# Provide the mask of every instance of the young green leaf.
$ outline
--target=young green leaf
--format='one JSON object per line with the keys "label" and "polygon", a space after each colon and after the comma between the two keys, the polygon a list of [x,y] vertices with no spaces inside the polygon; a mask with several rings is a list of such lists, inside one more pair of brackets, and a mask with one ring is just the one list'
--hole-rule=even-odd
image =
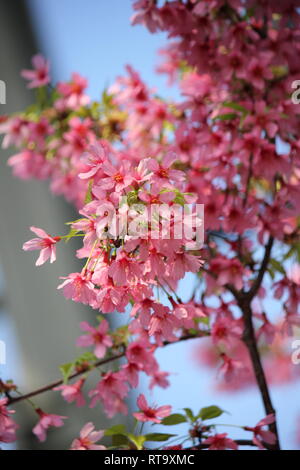
{"label": "young green leaf", "polygon": [[146,435],[145,434],[146,441],[165,441],[172,437],[177,436],[174,434],[156,433],[150,433]]}
{"label": "young green leaf", "polygon": [[67,383],[70,376],[71,375],[74,368],[74,363],[65,363],[67,364],[62,364],[59,368],[59,369],[61,372],[63,377],[64,383]]}
{"label": "young green leaf", "polygon": [[185,422],[187,422],[187,418],[182,414],[171,414],[171,415],[165,418],[161,421],[161,424],[166,425],[174,425],[179,424]]}
{"label": "young green leaf", "polygon": [[224,410],[221,409],[217,406],[213,405],[211,406],[202,408],[199,412],[198,416],[197,417],[204,421],[208,419],[212,419],[217,417],[223,414]]}

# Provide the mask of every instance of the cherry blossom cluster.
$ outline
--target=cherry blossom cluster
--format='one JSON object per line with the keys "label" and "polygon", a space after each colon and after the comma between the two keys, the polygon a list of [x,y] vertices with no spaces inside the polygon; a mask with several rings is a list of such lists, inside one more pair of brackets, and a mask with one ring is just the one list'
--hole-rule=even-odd
{"label": "cherry blossom cluster", "polygon": [[[36,265],[55,261],[57,244],[81,236],[83,243],[75,255],[83,261],[82,271],[64,276],[59,287],[68,299],[87,305],[101,314],[97,326],[82,321],[81,329],[86,333],[78,338],[77,346],[94,350],[68,366],[61,385],[50,388],[60,392],[65,400],[84,407],[86,378],[102,360],[120,359],[114,370],[102,371],[98,382],[88,393],[91,408],[101,402],[108,416],[128,412],[126,402],[130,389],[138,387],[140,372],[149,376],[149,388],[169,386],[168,372],[161,371],[155,356],[156,349],[189,338],[203,337],[196,352],[198,362],[217,370],[218,390],[237,390],[263,381],[265,373],[267,384],[277,384],[299,379],[299,369],[291,361],[290,339],[300,326],[299,303],[300,294],[299,215],[300,143],[298,135],[300,108],[291,101],[292,81],[300,78],[299,0],[270,1],[242,0],[171,0],[164,3],[153,0],[134,1],[133,24],[144,24],[151,32],[166,31],[172,41],[160,52],[163,59],[157,71],[167,75],[170,84],[179,84],[180,102],[165,100],[145,84],[136,70],[130,66],[103,95],[101,102],[94,102],[86,95],[87,81],[75,73],[69,82],[51,85],[49,62],[40,55],[33,57],[33,70],[24,70],[22,75],[37,92],[36,103],[23,112],[1,119],[0,132],[4,134],[3,147],[15,146],[18,152],[7,161],[18,178],[49,179],[52,192],[62,195],[77,207],[80,218],[71,222],[69,234],[50,235],[41,228],[30,227],[37,237],[24,243],[23,250],[40,250]],[[205,421],[219,416],[223,410],[201,410],[197,416],[190,409],[185,415],[171,414],[170,406],[150,406],[144,396],[140,394],[133,417],[140,423],[171,424],[188,423],[192,448],[237,449],[240,444]],[[79,450],[104,450],[104,446],[97,442],[105,436],[114,436],[117,448],[147,448],[147,440],[159,440],[157,435],[135,435],[121,428],[97,432],[93,423],[87,423],[70,447]],[[243,426],[242,430],[253,433],[252,444],[262,449],[278,445],[275,414],[265,402],[266,416],[255,427]],[[48,428],[62,426],[66,417],[49,414],[36,407],[40,419],[33,431],[42,442]],[[7,442],[14,440],[16,428],[4,398],[1,413],[0,441]],[[195,275],[195,290],[183,300],[178,295],[178,283],[188,272]],[[116,311],[130,316],[129,325],[112,332],[106,317]],[[197,226],[203,226],[203,220],[197,220],[197,204],[205,204],[204,246],[196,245]],[[253,346],[262,359],[263,370],[258,370],[253,361]],[[270,311],[270,299],[278,312]],[[181,449],[181,444],[165,447]]]}

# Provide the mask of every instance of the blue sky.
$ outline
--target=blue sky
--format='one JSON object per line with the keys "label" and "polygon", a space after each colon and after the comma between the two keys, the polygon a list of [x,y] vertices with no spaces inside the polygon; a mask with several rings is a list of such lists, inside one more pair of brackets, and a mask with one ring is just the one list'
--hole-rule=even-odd
{"label": "blue sky", "polygon": [[162,33],[152,35],[142,26],[131,27],[130,22],[132,11],[130,0],[86,0],[52,0],[47,2],[38,0],[26,0],[33,13],[34,24],[39,37],[42,51],[50,58],[54,68],[53,78],[67,79],[73,71],[78,71],[84,76],[88,77],[90,82],[89,91],[93,98],[97,98],[104,87],[112,83],[116,76],[124,72],[124,65],[129,63],[138,69],[144,78],[155,87],[165,96],[169,96],[174,93],[166,84],[164,77],[155,73],[153,64],[157,64],[157,50],[165,44],[166,35]]}
{"label": "blue sky", "polygon": [[[142,27],[131,27],[129,19],[132,14],[131,0],[54,0],[48,1],[26,0],[31,10],[40,45],[40,51],[50,58],[53,68],[52,74],[55,80],[67,80],[73,71],[77,71],[90,80],[89,91],[93,98],[97,98],[104,88],[113,82],[116,76],[123,73],[125,64],[129,63],[140,71],[142,77],[164,97],[176,97],[177,92],[166,85],[165,77],[155,74],[155,67],[158,62],[157,50],[165,44],[165,34],[152,35]],[[253,425],[265,415],[257,391],[251,389],[243,393],[218,394],[212,390],[212,379],[216,373],[199,369],[192,358],[194,348],[193,341],[183,344],[174,345],[159,351],[158,356],[162,369],[172,372],[171,381],[173,386],[167,390],[155,389],[152,400],[160,404],[171,403],[175,411],[188,405],[196,411],[203,406],[217,404],[232,414],[218,419],[220,422]],[[300,419],[300,410],[297,406],[300,390],[299,383],[275,388],[271,391],[275,406],[278,410],[279,426],[281,430],[281,440],[284,448],[295,448],[293,434],[296,418]],[[231,427],[230,435],[234,437],[248,437]],[[186,281],[182,286],[181,296],[185,296],[189,285]],[[221,433],[226,428],[220,428]]]}

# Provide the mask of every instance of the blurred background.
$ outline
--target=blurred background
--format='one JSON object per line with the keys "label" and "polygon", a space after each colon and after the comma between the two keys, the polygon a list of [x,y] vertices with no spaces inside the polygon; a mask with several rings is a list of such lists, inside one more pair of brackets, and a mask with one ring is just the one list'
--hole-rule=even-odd
{"label": "blurred background", "polygon": [[[37,269],[34,264],[34,257],[22,251],[22,244],[31,237],[28,227],[32,225],[42,227],[51,233],[61,233],[65,222],[76,218],[73,208],[60,198],[51,195],[46,183],[34,181],[24,182],[13,178],[5,162],[12,152],[1,150],[0,179],[0,340],[5,341],[7,349],[6,365],[0,365],[0,378],[13,379],[24,393],[59,378],[58,366],[71,360],[79,354],[74,344],[79,334],[79,321],[93,319],[94,314],[90,309],[66,300],[56,289],[59,277],[78,270],[74,256],[77,244],[73,241],[60,250],[57,262]],[[19,74],[21,69],[29,68],[31,55],[40,52],[50,59],[52,80],[67,80],[74,70],[89,79],[89,93],[95,100],[124,70],[124,65],[129,63],[141,73],[143,79],[163,97],[178,98],[178,91],[167,86],[164,77],[154,72],[158,61],[157,50],[163,46],[166,39],[163,34],[151,35],[144,27],[131,27],[132,0],[19,0],[15,2],[0,0],[0,79],[5,81],[7,88],[7,105],[0,105],[0,114],[21,110],[33,100]],[[160,351],[157,356],[163,370],[170,372],[171,387],[165,390],[154,388],[149,402],[172,405],[174,412],[188,406],[196,411],[201,407],[216,404],[232,413],[219,422],[253,425],[264,416],[260,397],[255,389],[219,394],[212,388],[216,371],[209,372],[199,367],[195,358],[195,341],[170,346]],[[16,406],[17,418],[20,425],[18,449],[66,449],[84,423],[92,419],[98,429],[106,428],[107,422],[100,408],[79,410],[74,405],[66,405],[57,393],[47,393],[37,398],[36,402],[46,411],[71,416],[65,426],[50,434],[46,444],[40,445],[32,434],[32,428],[36,422],[36,415],[28,404],[22,403]],[[278,414],[281,441],[284,449],[296,449],[295,426],[300,417],[299,395],[299,382],[272,388],[272,395]],[[191,280],[185,279],[181,284],[180,297],[187,298]],[[232,428],[231,437],[242,437],[240,431]],[[115,422],[120,422],[126,418],[118,416]]]}

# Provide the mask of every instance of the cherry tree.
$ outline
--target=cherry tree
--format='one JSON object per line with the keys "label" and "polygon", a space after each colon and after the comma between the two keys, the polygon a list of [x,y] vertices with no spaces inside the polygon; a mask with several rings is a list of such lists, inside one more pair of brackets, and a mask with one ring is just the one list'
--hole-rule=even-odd
{"label": "cherry tree", "polygon": [[[78,219],[69,223],[69,233],[51,235],[41,228],[29,227],[36,237],[26,242],[23,249],[39,251],[36,266],[55,261],[57,245],[76,237],[82,237],[82,245],[75,255],[82,260],[82,271],[62,277],[58,288],[66,298],[90,306],[95,312],[95,323],[81,322],[77,347],[89,348],[71,363],[61,366],[62,379],[24,394],[13,382],[0,381],[0,442],[14,442],[17,437],[17,426],[12,418],[14,402],[37,399],[42,392],[59,392],[66,401],[80,406],[101,404],[108,417],[128,413],[126,402],[130,390],[139,387],[139,377],[142,372],[148,376],[149,388],[171,386],[170,372],[161,370],[155,354],[158,348],[171,347],[175,343],[194,339],[200,363],[218,370],[218,389],[239,389],[255,384],[260,392],[265,414],[259,422],[240,425],[241,439],[230,438],[230,430],[220,433],[216,419],[224,412],[219,406],[209,404],[200,410],[172,410],[170,404],[155,405],[141,392],[127,427],[120,425],[97,431],[93,423],[87,423],[70,445],[73,450],[102,450],[107,448],[98,442],[105,436],[112,440],[111,449],[148,449],[153,441],[161,449],[237,449],[244,446],[273,450],[280,449],[276,412],[269,391],[270,385],[299,379],[299,370],[292,361],[290,341],[300,324],[298,302],[300,295],[299,207],[300,147],[298,136],[300,109],[293,101],[294,83],[300,76],[299,55],[300,16],[298,0],[174,0],[166,2],[140,0],[133,3],[132,24],[144,24],[151,33],[166,31],[170,40],[161,53],[162,60],[157,72],[166,74],[170,84],[178,84],[181,101],[168,101],[157,95],[131,66],[103,93],[101,102],[92,101],[86,93],[87,81],[76,72],[68,82],[51,83],[49,62],[38,54],[32,59],[32,69],[21,71],[30,88],[36,89],[36,102],[26,110],[2,119],[3,147],[13,146],[18,149],[8,162],[17,178],[48,180],[53,193],[64,197],[78,208]],[[33,431],[40,441],[46,440],[48,428],[66,425],[66,418],[42,410],[33,402],[38,421]],[[195,289],[188,300],[179,298],[178,283],[188,273],[194,273]],[[188,435],[183,439],[171,433],[149,432],[158,424],[167,427],[186,422]],[[112,329],[109,318],[114,311],[130,320],[125,325]],[[96,386],[90,390],[85,381],[89,374],[99,375]],[[268,307],[276,302],[278,314]],[[204,219],[197,209],[204,204]],[[99,374],[99,367],[113,365]]]}

